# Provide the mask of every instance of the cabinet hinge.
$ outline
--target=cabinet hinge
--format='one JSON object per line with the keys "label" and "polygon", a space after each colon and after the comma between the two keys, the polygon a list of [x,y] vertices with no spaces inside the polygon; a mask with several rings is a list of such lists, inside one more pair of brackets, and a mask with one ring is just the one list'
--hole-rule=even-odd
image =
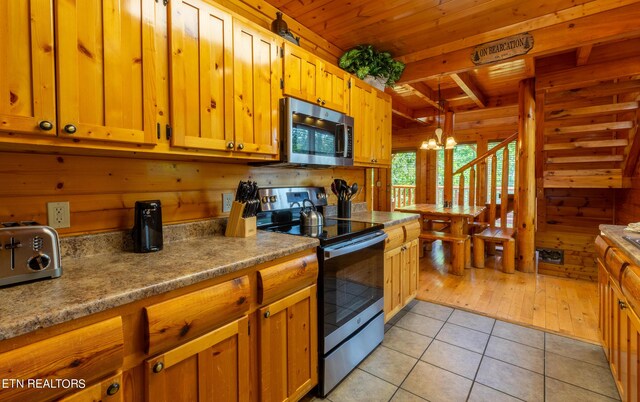
{"label": "cabinet hinge", "polygon": [[[169,1],[170,0],[162,0],[163,5],[166,6],[168,5]],[[155,0],[157,4],[159,1],[159,0]]]}
{"label": "cabinet hinge", "polygon": [[282,77],[280,80],[280,88],[283,89],[284,89],[284,80]]}
{"label": "cabinet hinge", "polygon": [[348,88],[351,89],[352,85],[351,80],[349,80],[348,83]]}
{"label": "cabinet hinge", "polygon": [[250,337],[250,331],[251,327],[250,322],[248,322],[248,334]]}
{"label": "cabinet hinge", "polygon": [[172,129],[170,125],[166,125],[166,139],[169,140],[172,138]]}
{"label": "cabinet hinge", "polygon": [[157,139],[159,140],[161,137],[161,128],[160,128],[161,126],[159,122],[157,122]]}
{"label": "cabinet hinge", "polygon": [[284,56],[284,48],[282,47],[280,47],[280,57],[283,58]]}

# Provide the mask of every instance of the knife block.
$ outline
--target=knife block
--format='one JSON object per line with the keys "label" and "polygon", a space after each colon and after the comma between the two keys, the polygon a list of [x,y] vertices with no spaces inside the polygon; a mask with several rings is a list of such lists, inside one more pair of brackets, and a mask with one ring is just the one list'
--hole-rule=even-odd
{"label": "knife block", "polygon": [[249,237],[257,235],[256,219],[255,216],[247,218],[242,217],[246,204],[240,202],[234,201],[231,210],[227,223],[225,234],[226,237]]}

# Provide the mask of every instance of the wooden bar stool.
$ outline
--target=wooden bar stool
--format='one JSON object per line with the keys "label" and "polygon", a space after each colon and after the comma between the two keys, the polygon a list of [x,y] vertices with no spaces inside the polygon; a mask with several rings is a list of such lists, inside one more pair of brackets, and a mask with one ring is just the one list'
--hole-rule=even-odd
{"label": "wooden bar stool", "polygon": [[502,243],[503,250],[502,267],[502,271],[506,273],[514,273],[515,269],[515,239],[513,238],[514,230],[509,228],[488,228],[480,233],[473,235],[473,266],[477,268],[485,268],[485,242],[496,243]]}

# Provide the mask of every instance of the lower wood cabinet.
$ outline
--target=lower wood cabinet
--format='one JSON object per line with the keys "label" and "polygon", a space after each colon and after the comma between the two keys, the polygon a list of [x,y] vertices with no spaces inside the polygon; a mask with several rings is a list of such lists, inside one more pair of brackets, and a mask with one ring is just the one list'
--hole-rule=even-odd
{"label": "lower wood cabinet", "polygon": [[599,319],[599,330],[601,342],[609,363],[618,390],[623,401],[638,401],[640,397],[640,378],[638,373],[640,356],[638,348],[640,341],[640,320],[633,306],[637,299],[633,297],[640,291],[640,286],[637,286],[637,275],[628,274],[639,272],[638,268],[625,262],[619,250],[614,248],[608,249],[600,248],[599,252],[598,265]]}
{"label": "lower wood cabinet", "polygon": [[249,338],[248,319],[246,316],[168,351],[145,362],[146,393],[148,401],[186,401],[247,401],[249,397]]}
{"label": "lower wood cabinet", "polygon": [[411,301],[416,297],[419,283],[419,242],[418,238],[419,230],[419,221],[413,221],[404,225],[400,225],[385,229],[389,237],[386,239],[384,269],[384,313],[386,322]]}
{"label": "lower wood cabinet", "polygon": [[111,402],[120,402],[124,401],[124,392],[122,389],[122,373],[120,372],[99,382],[88,386],[82,390],[62,398],[59,402],[92,402],[96,401]]}
{"label": "lower wood cabinet", "polygon": [[298,400],[317,384],[318,366],[316,285],[308,287],[259,309],[259,362],[260,384],[260,401],[283,401]]}

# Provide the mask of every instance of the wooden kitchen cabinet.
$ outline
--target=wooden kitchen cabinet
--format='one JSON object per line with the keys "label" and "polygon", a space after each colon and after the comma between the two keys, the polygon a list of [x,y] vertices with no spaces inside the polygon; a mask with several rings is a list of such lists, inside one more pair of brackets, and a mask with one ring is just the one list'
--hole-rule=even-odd
{"label": "wooden kitchen cabinet", "polygon": [[56,136],[55,80],[53,12],[50,1],[39,0],[37,1],[6,1],[0,8],[0,20],[3,26],[2,31],[3,39],[0,48],[0,109],[0,130],[10,132]]}
{"label": "wooden kitchen cabinet", "polygon": [[201,0],[182,0],[169,3],[172,18],[169,26],[171,49],[171,116],[173,127],[172,145],[180,147],[243,153],[278,155],[278,104],[280,93],[281,59],[279,55],[280,38],[257,28],[221,9]]}
{"label": "wooden kitchen cabinet", "polygon": [[283,88],[284,94],[310,102],[331,109],[347,113],[349,108],[349,74],[337,67],[328,63],[314,55],[293,44],[284,43],[284,67]]}
{"label": "wooden kitchen cabinet", "polygon": [[88,386],[82,390],[62,398],[59,402],[91,402],[95,401],[112,402],[120,402],[124,401],[124,393],[123,388],[122,373],[120,372],[115,375],[107,378],[99,382]]}
{"label": "wooden kitchen cabinet", "polygon": [[386,239],[385,248],[384,275],[384,313],[386,322],[417,296],[419,280],[419,242],[418,238],[419,230],[419,224],[417,220],[404,224],[385,229],[389,237]]}
{"label": "wooden kitchen cabinet", "polygon": [[278,155],[279,103],[281,96],[280,82],[282,70],[280,51],[281,38],[266,31],[259,30],[243,20],[234,17],[233,25],[234,29],[234,56],[233,69],[234,84],[233,88],[234,110],[235,150],[244,153]]}
{"label": "wooden kitchen cabinet", "polygon": [[146,393],[148,401],[183,401],[187,402],[198,401],[249,401],[249,339],[248,316],[239,319],[168,351],[145,362]]}
{"label": "wooden kitchen cabinet", "polygon": [[308,392],[317,384],[318,366],[316,285],[312,285],[259,309],[259,349],[260,401],[294,401],[299,399]]}
{"label": "wooden kitchen cabinet", "polygon": [[366,166],[389,166],[391,162],[391,100],[390,96],[355,78],[351,78],[350,112],[354,120],[354,161],[357,165]]}
{"label": "wooden kitchen cabinet", "polygon": [[171,78],[170,83],[171,105],[170,111],[173,130],[172,145],[189,148],[217,150],[234,150],[233,107],[233,77],[232,73],[233,59],[232,15],[202,0],[175,0],[168,3],[171,18],[168,29],[170,44],[170,64]]}
{"label": "wooden kitchen cabinet", "polygon": [[83,139],[154,145],[157,141],[154,100],[155,76],[154,34],[155,2],[148,0],[89,0],[85,1],[56,1],[57,79],[58,135],[63,138]]}

